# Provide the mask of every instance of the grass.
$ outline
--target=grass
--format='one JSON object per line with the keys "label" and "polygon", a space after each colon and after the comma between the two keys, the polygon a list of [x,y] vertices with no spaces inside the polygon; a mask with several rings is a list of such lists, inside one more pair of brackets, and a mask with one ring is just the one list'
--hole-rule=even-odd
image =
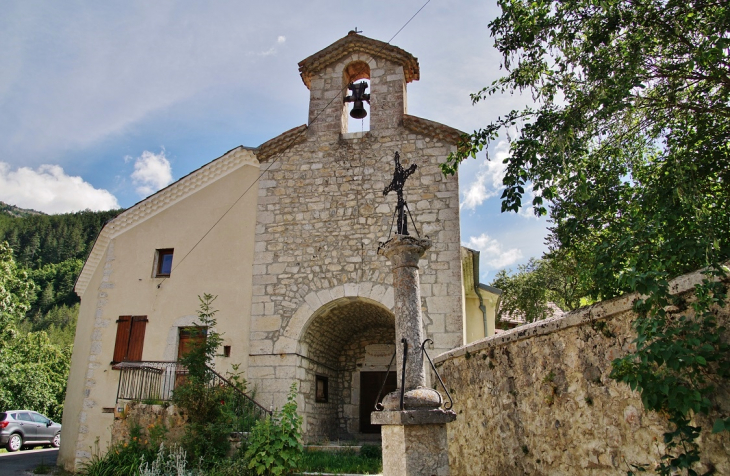
{"label": "grass", "polygon": [[299,471],[308,472],[343,473],[366,474],[377,474],[382,472],[382,460],[380,457],[366,456],[350,451],[347,450],[338,452],[318,451],[308,451],[304,452]]}

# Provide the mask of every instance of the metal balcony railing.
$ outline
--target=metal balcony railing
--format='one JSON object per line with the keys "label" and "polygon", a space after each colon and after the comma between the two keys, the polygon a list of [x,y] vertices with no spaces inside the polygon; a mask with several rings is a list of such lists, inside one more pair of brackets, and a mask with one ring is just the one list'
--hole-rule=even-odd
{"label": "metal balcony railing", "polygon": [[[167,402],[172,402],[175,390],[187,382],[188,370],[181,364],[177,362],[161,361],[140,361],[138,362],[122,362],[115,364],[113,368],[120,371],[117,395],[117,401],[124,400],[155,404]],[[243,392],[230,381],[208,367],[207,387],[218,392],[216,396],[232,415],[232,432],[244,432],[249,431],[252,425],[258,420],[273,413],[257,402],[250,396]]]}
{"label": "metal balcony railing", "polygon": [[171,401],[177,382],[182,380],[187,373],[187,369],[177,362],[155,361],[140,361],[136,362],[122,362],[115,364],[114,369],[120,370],[117,396],[117,400],[127,400],[151,403]]}

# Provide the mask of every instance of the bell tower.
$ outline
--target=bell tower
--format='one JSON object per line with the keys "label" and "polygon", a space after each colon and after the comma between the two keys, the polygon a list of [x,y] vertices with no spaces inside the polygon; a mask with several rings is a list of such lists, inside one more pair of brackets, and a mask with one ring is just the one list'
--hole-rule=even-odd
{"label": "bell tower", "polygon": [[309,116],[308,120],[310,134],[331,136],[346,133],[348,121],[348,103],[345,99],[353,93],[347,86],[362,80],[369,80],[370,132],[375,135],[398,126],[402,124],[403,115],[407,112],[407,83],[420,79],[418,60],[408,52],[384,42],[368,38],[351,30],[347,36],[300,62],[299,69],[303,81],[310,91]]}

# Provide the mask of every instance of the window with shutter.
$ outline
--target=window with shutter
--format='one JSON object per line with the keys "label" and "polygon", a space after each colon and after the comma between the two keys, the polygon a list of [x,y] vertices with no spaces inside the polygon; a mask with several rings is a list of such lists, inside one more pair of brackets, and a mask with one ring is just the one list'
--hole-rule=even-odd
{"label": "window with shutter", "polygon": [[117,322],[117,332],[113,357],[112,364],[124,361],[141,361],[142,355],[146,325],[148,320],[146,316],[120,316]]}

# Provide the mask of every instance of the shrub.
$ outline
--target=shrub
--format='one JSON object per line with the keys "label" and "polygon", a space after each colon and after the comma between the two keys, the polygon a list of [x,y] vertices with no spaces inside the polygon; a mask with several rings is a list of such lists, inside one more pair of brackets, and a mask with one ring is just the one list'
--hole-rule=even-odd
{"label": "shrub", "polygon": [[301,441],[301,417],[296,413],[297,405],[295,400],[297,387],[293,382],[288,395],[287,402],[280,412],[259,421],[255,424],[249,437],[249,445],[244,457],[249,460],[248,468],[253,469],[257,475],[277,475],[289,474],[298,469],[301,461],[303,448]]}
{"label": "shrub", "polygon": [[99,453],[98,448],[90,459],[81,464],[81,468],[79,474],[82,476],[136,476],[139,472],[140,463],[146,460],[152,460],[155,456],[154,450],[149,449],[143,442],[139,435],[139,427],[132,427],[130,441],[111,447],[103,456]]}
{"label": "shrub", "polygon": [[181,447],[175,446],[171,447],[169,451],[165,450],[164,444],[160,444],[158,452],[154,460],[149,463],[144,460],[139,467],[139,476],[195,476],[198,472],[187,468],[187,457],[186,453]]}

